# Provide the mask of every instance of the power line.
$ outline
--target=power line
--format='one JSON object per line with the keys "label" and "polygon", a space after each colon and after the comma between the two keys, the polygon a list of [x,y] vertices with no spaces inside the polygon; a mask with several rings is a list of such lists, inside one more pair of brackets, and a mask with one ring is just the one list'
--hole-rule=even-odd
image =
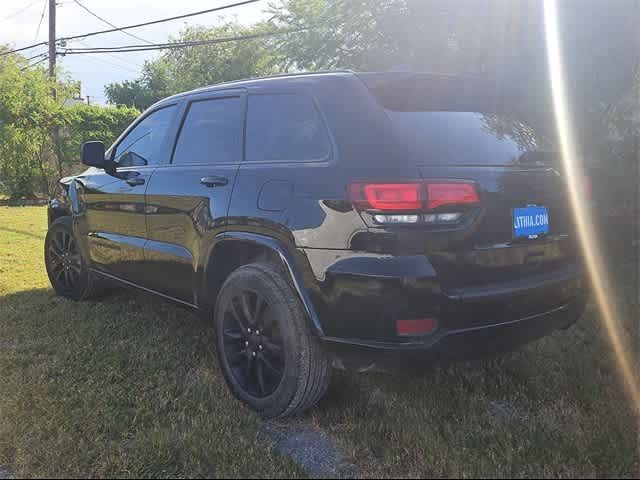
{"label": "power line", "polygon": [[39,35],[40,31],[45,15],[46,9],[48,2],[49,1],[45,0],[42,12],[39,23],[37,28],[36,33],[34,40],[38,40],[37,39]]}
{"label": "power line", "polygon": [[172,17],[156,20],[138,24],[117,28],[68,37],[63,37],[57,40],[60,41],[66,41],[98,35],[119,31],[153,25],[186,18],[190,17],[223,10],[248,4],[255,3],[262,0],[245,0],[242,1],[210,9]]}
{"label": "power line", "polygon": [[[227,9],[248,4],[255,3],[262,0],[247,0],[230,4],[207,10],[192,13],[153,21],[140,24],[123,27],[116,29],[92,32],[80,35],[59,38],[57,41],[61,42],[84,38],[134,28],[157,24],[166,22],[190,17]],[[27,50],[42,45],[46,45],[48,42],[39,43],[0,53],[0,56],[3,56]]]}
{"label": "power line", "polygon": [[[132,62],[129,60],[122,57],[111,54],[108,54],[108,56],[123,63],[125,65],[127,65],[135,68],[139,70],[142,70],[143,66],[139,64]],[[76,40],[73,42],[76,42],[89,48],[94,48],[86,42],[82,40]]]}
{"label": "power line", "polygon": [[48,53],[47,52],[43,52],[43,53],[27,58],[26,61],[30,61],[40,57],[48,55]]}
{"label": "power line", "polygon": [[126,35],[133,38],[144,42],[148,44],[152,44],[152,42],[128,32],[122,30],[118,27],[112,23],[97,14],[91,10],[78,0],[73,0],[73,2],[83,9],[88,13],[94,17],[98,19],[104,23]]}
{"label": "power line", "polygon": [[23,8],[22,8],[3,18],[3,20],[8,20],[17,16],[26,11],[38,3],[39,0],[33,0],[33,1]]}
{"label": "power line", "polygon": [[157,50],[174,49],[196,46],[209,45],[262,38],[292,33],[297,33],[310,30],[310,26],[302,28],[261,33],[240,36],[226,37],[215,39],[195,41],[176,42],[150,45],[132,45],[116,47],[75,48],[67,49],[58,53],[61,55],[72,55],[105,53],[123,53],[147,51]]}
{"label": "power line", "polygon": [[38,47],[39,46],[46,45],[49,43],[47,42],[41,42],[36,44],[9,51],[4,52],[0,52],[0,56],[4,56],[34,48]]}
{"label": "power line", "polygon": [[34,67],[48,60],[48,54],[41,59],[36,62],[26,66],[20,69],[22,71],[26,71],[26,70]]}

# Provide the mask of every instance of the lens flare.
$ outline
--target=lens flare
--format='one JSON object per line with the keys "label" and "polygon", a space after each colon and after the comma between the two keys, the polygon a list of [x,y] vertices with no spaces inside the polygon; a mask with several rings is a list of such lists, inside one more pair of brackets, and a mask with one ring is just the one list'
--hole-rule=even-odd
{"label": "lens flare", "polygon": [[640,393],[631,355],[623,338],[618,313],[612,302],[611,282],[597,242],[592,219],[582,200],[581,181],[584,177],[579,160],[579,148],[573,137],[563,67],[556,0],[544,0],[544,19],[548,66],[551,86],[553,106],[563,164],[565,168],[572,209],[577,225],[580,243],[583,250],[596,304],[606,332],[616,357],[620,372],[638,414],[640,411]]}

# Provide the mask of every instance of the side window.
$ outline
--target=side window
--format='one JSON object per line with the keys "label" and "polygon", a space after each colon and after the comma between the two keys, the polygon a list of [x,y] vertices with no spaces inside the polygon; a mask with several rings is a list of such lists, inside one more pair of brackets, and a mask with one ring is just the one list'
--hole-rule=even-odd
{"label": "side window", "polygon": [[330,154],[330,143],[326,130],[319,113],[310,97],[296,94],[281,94],[277,95],[249,95],[247,119],[246,161],[304,161],[325,159]]}
{"label": "side window", "polygon": [[177,106],[173,105],[156,111],[150,114],[137,124],[117,146],[114,153],[114,160],[122,167],[157,165],[161,159],[161,150],[167,134],[175,115]]}
{"label": "side window", "polygon": [[243,117],[243,105],[240,97],[228,97],[207,100],[195,101],[190,105],[176,145],[172,164],[200,164],[233,163],[241,161],[242,157]]}

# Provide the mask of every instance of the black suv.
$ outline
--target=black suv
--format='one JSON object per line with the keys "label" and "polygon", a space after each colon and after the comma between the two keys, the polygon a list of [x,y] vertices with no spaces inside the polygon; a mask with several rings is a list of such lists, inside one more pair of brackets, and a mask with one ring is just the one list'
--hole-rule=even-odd
{"label": "black suv", "polygon": [[100,141],[83,145],[83,162],[92,168],[77,176],[62,179],[49,206],[49,229],[45,247],[46,267],[56,293],[77,300],[92,297],[108,283],[136,287],[201,312],[214,321],[220,366],[233,393],[266,418],[296,414],[314,405],[325,394],[333,367],[363,370],[373,366],[422,365],[503,352],[574,323],[584,311],[586,286],[561,164],[539,135],[509,108],[508,97],[474,79],[402,72],[360,74],[344,71],[281,76],[222,84],[171,97],[149,108],[107,151]]}

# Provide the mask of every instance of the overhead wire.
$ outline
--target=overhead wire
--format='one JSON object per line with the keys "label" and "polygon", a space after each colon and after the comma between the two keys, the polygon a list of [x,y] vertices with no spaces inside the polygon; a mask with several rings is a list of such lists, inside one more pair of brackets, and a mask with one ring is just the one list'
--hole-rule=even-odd
{"label": "overhead wire", "polygon": [[[73,40],[87,38],[93,36],[147,26],[182,19],[213,12],[220,11],[257,2],[263,0],[246,0],[224,5],[219,7],[161,19],[123,27],[115,28],[108,30],[96,31],[78,35],[63,37],[56,40],[57,43],[62,43]],[[3,52],[0,52],[0,56],[4,56],[34,48],[43,45],[48,45],[47,41],[38,43]]]}
{"label": "overhead wire", "polygon": [[121,33],[128,36],[140,41],[144,42],[148,44],[153,44],[149,41],[136,35],[121,29],[109,21],[94,12],[78,0],[73,0],[73,2],[95,18],[115,29]]}

